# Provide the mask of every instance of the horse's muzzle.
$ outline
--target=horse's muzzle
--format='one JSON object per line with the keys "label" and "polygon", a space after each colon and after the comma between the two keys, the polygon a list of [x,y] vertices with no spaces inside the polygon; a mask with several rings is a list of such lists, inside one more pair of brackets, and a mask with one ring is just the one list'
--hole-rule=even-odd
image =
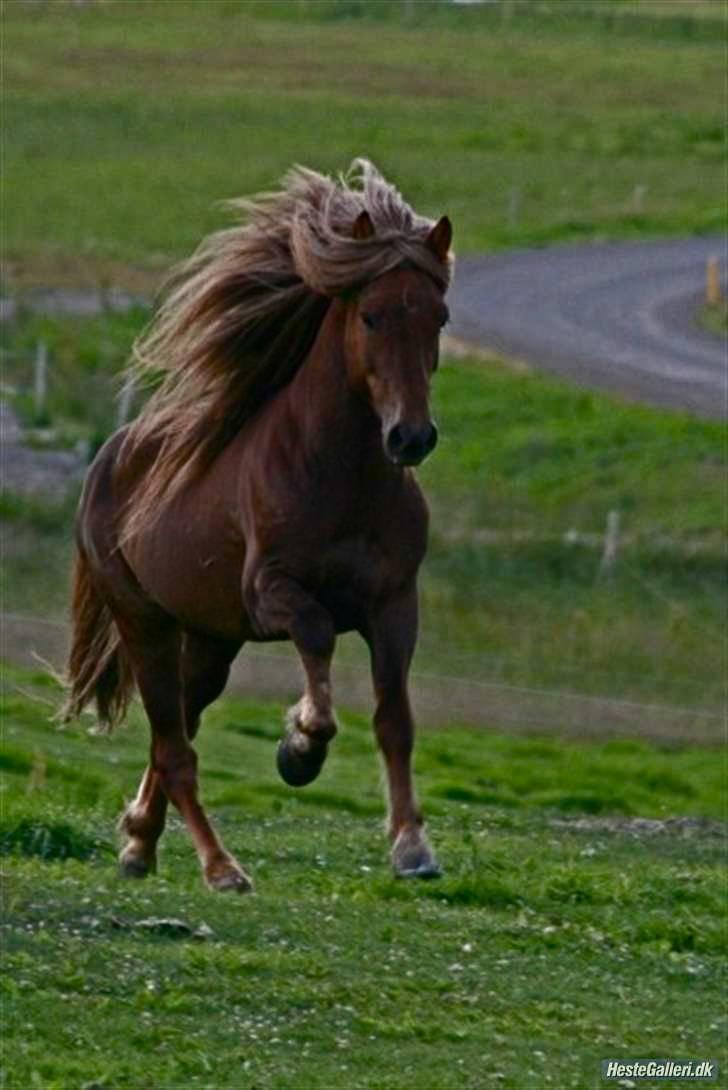
{"label": "horse's muzzle", "polygon": [[438,431],[436,425],[430,421],[425,427],[417,430],[411,428],[405,423],[395,424],[387,433],[384,440],[385,451],[388,456],[395,464],[409,466],[419,465],[434,449],[438,440]]}

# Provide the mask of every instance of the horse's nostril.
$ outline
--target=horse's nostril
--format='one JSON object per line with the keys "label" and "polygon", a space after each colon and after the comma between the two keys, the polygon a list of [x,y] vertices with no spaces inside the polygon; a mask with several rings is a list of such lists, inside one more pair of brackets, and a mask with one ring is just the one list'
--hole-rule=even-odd
{"label": "horse's nostril", "polygon": [[438,431],[437,427],[433,422],[429,426],[429,432],[424,443],[425,454],[428,454],[432,452],[436,446],[438,441]]}
{"label": "horse's nostril", "polygon": [[403,452],[407,444],[409,438],[405,430],[401,425],[397,424],[392,427],[387,436],[387,446],[389,453],[393,456],[398,456]]}

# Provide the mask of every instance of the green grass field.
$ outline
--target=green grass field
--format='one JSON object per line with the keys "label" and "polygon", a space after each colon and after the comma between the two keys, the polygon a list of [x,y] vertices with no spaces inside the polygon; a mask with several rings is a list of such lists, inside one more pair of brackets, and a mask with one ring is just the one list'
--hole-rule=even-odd
{"label": "green grass field", "polygon": [[415,207],[430,215],[451,214],[459,252],[533,242],[715,231],[723,227],[723,52],[721,20],[653,18],[619,16],[619,6],[596,19],[591,4],[517,5],[515,18],[505,23],[495,5],[460,7],[446,3],[414,3],[412,20],[401,3],[254,2],[124,3],[7,5],[4,14],[4,152],[9,201],[5,219],[6,289],[15,290],[48,283],[152,285],[169,262],[183,256],[220,220],[212,202],[272,186],[293,161],[338,172],[356,155],[367,154],[395,179]]}
{"label": "green grass field", "polygon": [[[421,795],[446,876],[435,883],[405,884],[389,877],[374,743],[367,722],[347,713],[329,762],[316,785],[298,792],[279,783],[272,762],[282,708],[225,701],[209,713],[199,744],[204,795],[228,844],[256,877],[257,894],[244,899],[205,892],[188,838],[174,819],[165,837],[158,878],[126,885],[114,873],[115,818],[136,784],[147,744],[139,715],[112,738],[89,737],[81,727],[59,732],[46,721],[56,692],[44,677],[6,668],[0,847],[4,893],[3,1086],[10,1088],[229,1088],[427,1090],[491,1087],[599,1087],[599,1060],[614,1056],[712,1057],[725,1065],[724,968],[724,844],[716,818],[724,816],[723,770],[713,754],[697,749],[660,750],[643,743],[567,744],[547,739],[519,740],[459,728],[421,733],[416,764]],[[190,932],[153,923],[160,919],[180,919]],[[207,938],[191,935],[205,924]]]}

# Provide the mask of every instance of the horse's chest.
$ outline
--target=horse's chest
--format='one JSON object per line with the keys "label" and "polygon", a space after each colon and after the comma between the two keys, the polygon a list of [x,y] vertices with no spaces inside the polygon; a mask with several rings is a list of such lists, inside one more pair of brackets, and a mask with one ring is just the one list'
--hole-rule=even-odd
{"label": "horse's chest", "polygon": [[334,589],[339,588],[346,588],[366,596],[377,593],[387,580],[391,566],[391,562],[378,543],[362,537],[353,537],[330,545],[323,552],[318,565],[318,580],[322,588]]}
{"label": "horse's chest", "polygon": [[317,579],[322,596],[362,605],[392,593],[415,574],[419,561],[419,556],[403,544],[399,545],[385,544],[373,537],[358,535],[336,542],[324,549],[318,564]]}

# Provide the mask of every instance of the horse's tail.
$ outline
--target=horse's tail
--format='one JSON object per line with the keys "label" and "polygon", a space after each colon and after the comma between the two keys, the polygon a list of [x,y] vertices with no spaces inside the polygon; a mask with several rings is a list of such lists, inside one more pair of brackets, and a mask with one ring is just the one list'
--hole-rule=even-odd
{"label": "horse's tail", "polygon": [[78,716],[91,701],[95,702],[100,728],[110,731],[123,719],[134,688],[133,672],[110,611],[93,582],[88,559],[80,548],[76,556],[73,579],[71,645],[65,682],[66,699],[59,713],[60,721],[67,722]]}

